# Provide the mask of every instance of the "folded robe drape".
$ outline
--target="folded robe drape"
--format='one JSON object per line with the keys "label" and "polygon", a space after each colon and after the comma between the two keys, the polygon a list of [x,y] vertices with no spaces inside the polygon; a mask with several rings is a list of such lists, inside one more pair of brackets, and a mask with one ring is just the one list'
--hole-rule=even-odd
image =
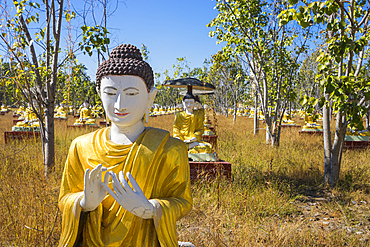
{"label": "folded robe drape", "polygon": [[[76,138],[71,145],[63,174],[59,199],[59,207],[63,214],[62,223],[62,234],[60,239],[59,246],[73,246],[81,233],[84,246],[178,246],[176,235],[176,221],[184,216],[192,209],[192,198],[190,184],[190,176],[186,145],[181,141],[170,137],[167,131],[151,128],[146,129],[131,146],[115,144],[109,140],[109,127]],[[155,199],[161,204],[162,214],[157,216],[153,219],[145,220],[137,217],[123,208],[108,194],[97,209],[87,213],[82,221],[81,210],[79,203],[83,196],[84,180],[84,173],[87,168],[91,169],[102,163],[108,170],[117,173],[121,171],[131,173],[148,199]],[[108,184],[112,189],[112,182]]]}

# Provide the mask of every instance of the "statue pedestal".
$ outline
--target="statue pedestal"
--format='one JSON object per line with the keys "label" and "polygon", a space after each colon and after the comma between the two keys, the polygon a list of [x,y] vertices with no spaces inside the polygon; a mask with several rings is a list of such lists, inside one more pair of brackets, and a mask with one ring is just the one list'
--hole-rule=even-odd
{"label": "statue pedestal", "polygon": [[41,135],[40,132],[26,131],[6,131],[4,132],[4,136],[5,144],[6,144],[12,140],[18,140],[29,139],[33,139],[40,138]]}
{"label": "statue pedestal", "polygon": [[218,174],[222,177],[228,179],[232,178],[231,177],[231,163],[225,161],[209,162],[203,162],[189,161],[190,169],[190,176],[191,180],[202,179],[213,179],[217,178]]}
{"label": "statue pedestal", "polygon": [[314,135],[323,135],[323,131],[318,131],[314,130],[310,131],[305,131],[299,130],[299,134]]}
{"label": "statue pedestal", "polygon": [[281,128],[301,128],[301,125],[295,125],[283,124],[282,123]]}
{"label": "statue pedestal", "polygon": [[344,149],[353,150],[363,149],[370,148],[370,141],[344,141],[344,145],[343,147]]}
{"label": "statue pedestal", "polygon": [[97,129],[95,128],[101,128],[97,125],[67,125],[67,128],[93,128]]}

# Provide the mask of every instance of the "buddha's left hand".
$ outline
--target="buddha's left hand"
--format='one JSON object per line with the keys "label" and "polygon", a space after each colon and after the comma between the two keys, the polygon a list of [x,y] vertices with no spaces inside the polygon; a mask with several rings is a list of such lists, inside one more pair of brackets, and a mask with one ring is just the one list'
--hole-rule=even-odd
{"label": "buddha's left hand", "polygon": [[155,203],[154,200],[148,200],[145,196],[140,187],[132,176],[131,173],[127,172],[127,177],[133,188],[133,190],[124,177],[122,170],[119,173],[119,180],[116,174],[112,172],[110,172],[112,179],[114,192],[106,185],[102,183],[103,188],[124,208],[128,211],[141,218],[146,219],[151,219],[154,217],[156,201]]}

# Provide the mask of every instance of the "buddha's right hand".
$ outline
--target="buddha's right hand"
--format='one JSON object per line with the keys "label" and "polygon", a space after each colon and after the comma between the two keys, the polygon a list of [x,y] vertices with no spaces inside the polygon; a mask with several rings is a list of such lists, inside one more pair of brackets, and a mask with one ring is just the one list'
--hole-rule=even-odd
{"label": "buddha's right hand", "polygon": [[[101,184],[102,172],[108,170],[100,164],[91,171],[87,168],[84,175],[84,189],[83,193],[84,195],[80,202],[80,205],[83,211],[87,212],[88,211],[92,211],[96,209],[105,197],[107,194],[103,188]],[[104,184],[108,185],[109,181],[109,173],[107,172],[104,177]]]}

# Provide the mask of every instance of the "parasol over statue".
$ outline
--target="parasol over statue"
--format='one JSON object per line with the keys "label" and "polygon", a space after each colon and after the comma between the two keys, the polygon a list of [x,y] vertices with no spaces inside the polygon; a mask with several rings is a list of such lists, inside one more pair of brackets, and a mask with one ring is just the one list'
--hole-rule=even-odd
{"label": "parasol over statue", "polygon": [[209,83],[203,82],[195,78],[179,78],[181,79],[170,80],[166,80],[163,84],[163,86],[166,86],[174,88],[187,88],[188,93],[189,92],[193,92],[193,90],[197,90],[197,92],[203,92],[199,94],[203,94],[209,91],[211,91],[215,90],[215,86]]}

